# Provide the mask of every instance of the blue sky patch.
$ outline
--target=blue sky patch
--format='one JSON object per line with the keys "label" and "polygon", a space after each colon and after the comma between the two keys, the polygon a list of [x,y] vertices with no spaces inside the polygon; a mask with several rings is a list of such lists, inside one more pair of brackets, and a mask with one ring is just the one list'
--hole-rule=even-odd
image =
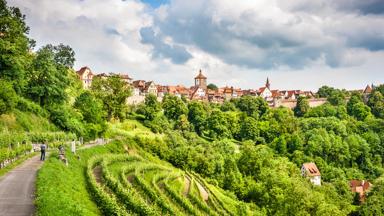
{"label": "blue sky patch", "polygon": [[156,8],[160,6],[161,5],[169,3],[169,0],[140,0],[143,2],[147,4],[151,5],[151,7]]}

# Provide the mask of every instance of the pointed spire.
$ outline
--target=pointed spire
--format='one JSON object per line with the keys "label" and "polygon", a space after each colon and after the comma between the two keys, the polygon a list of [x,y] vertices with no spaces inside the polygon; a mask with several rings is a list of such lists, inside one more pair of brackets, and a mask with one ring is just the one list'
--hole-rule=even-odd
{"label": "pointed spire", "polygon": [[270,84],[268,76],[267,79],[265,86],[266,87],[269,89],[270,89]]}
{"label": "pointed spire", "polygon": [[202,70],[200,68],[198,76],[195,77],[195,79],[208,79],[202,74]]}

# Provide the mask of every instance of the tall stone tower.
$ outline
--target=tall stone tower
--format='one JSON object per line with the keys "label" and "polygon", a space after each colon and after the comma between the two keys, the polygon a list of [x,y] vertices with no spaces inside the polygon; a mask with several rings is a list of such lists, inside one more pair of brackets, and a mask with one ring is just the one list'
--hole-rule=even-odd
{"label": "tall stone tower", "polygon": [[200,68],[199,73],[195,78],[195,87],[199,87],[203,89],[207,89],[207,77],[205,77],[202,73],[202,72]]}

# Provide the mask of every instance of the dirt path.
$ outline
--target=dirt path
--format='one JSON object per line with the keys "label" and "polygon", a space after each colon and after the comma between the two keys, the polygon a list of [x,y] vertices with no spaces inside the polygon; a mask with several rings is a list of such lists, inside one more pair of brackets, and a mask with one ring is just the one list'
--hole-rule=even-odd
{"label": "dirt path", "polygon": [[189,176],[187,174],[184,178],[184,186],[183,195],[186,196],[189,194],[191,185],[191,181]]}
{"label": "dirt path", "polygon": [[195,181],[195,182],[198,187],[200,194],[204,201],[208,201],[209,195],[205,188],[197,181]]}
{"label": "dirt path", "polygon": [[9,172],[4,176],[0,178],[0,215],[23,216],[28,216],[33,215],[35,211],[34,200],[35,185],[37,173],[37,171],[43,163],[39,160],[40,154],[33,157],[25,161],[25,162]]}

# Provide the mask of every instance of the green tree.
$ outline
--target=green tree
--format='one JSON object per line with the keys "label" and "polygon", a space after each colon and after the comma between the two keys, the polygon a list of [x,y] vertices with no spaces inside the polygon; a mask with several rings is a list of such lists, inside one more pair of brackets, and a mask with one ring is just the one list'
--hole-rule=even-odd
{"label": "green tree", "polygon": [[101,123],[105,120],[103,120],[104,116],[103,106],[102,102],[95,98],[89,91],[84,91],[80,96],[76,98],[74,105],[75,108],[79,110],[82,114],[85,121],[89,123]]}
{"label": "green tree", "polygon": [[183,131],[189,131],[191,127],[187,117],[185,114],[181,114],[183,115],[180,115],[176,122],[175,128],[180,130]]}
{"label": "green tree", "polygon": [[358,103],[361,102],[363,102],[362,95],[358,93],[353,93],[349,100],[347,104],[347,111],[349,115],[354,115],[352,114],[353,112],[353,106]]}
{"label": "green tree", "polygon": [[109,120],[113,117],[119,119],[124,119],[124,114],[126,107],[126,103],[127,99],[131,94],[131,88],[128,83],[123,80],[117,75],[112,75],[105,79],[101,78],[94,78],[91,88],[92,92],[94,93],[97,98],[103,102],[103,107],[107,114],[107,119]]}
{"label": "green tree", "polygon": [[257,121],[252,117],[244,116],[242,120],[241,121],[240,132],[239,137],[240,135],[241,140],[251,140],[256,141],[259,136],[259,132],[260,133],[257,125]]}
{"label": "green tree", "polygon": [[345,90],[341,90],[326,86],[322,86],[318,91],[317,94],[319,97],[326,98],[331,104],[336,106],[345,104],[345,97],[347,93]]}
{"label": "green tree", "polygon": [[29,49],[34,45],[33,41],[29,40],[26,35],[28,34],[29,30],[28,26],[25,23],[25,16],[21,14],[19,8],[15,7],[8,7],[5,0],[0,0],[0,78],[4,79],[8,81],[12,81],[16,91],[20,93],[26,83],[25,74],[28,69],[30,64],[31,56],[29,53]]}
{"label": "green tree", "polygon": [[359,211],[360,215],[372,215],[379,216],[384,215],[384,177],[380,177],[373,183],[373,187],[371,192],[369,193],[367,198],[363,205],[361,207]]}
{"label": "green tree", "polygon": [[164,115],[169,119],[177,121],[181,115],[185,115],[188,113],[188,109],[186,105],[181,99],[176,96],[172,95],[166,95],[163,99],[162,106],[164,111]]}
{"label": "green tree", "polygon": [[301,96],[297,99],[297,103],[294,109],[294,111],[295,115],[299,117],[303,117],[308,111],[310,108],[309,103],[307,98]]}
{"label": "green tree", "polygon": [[336,106],[341,105],[345,105],[345,94],[340,90],[336,90],[332,92],[327,98],[327,99],[332,105]]}
{"label": "green tree", "polygon": [[218,88],[215,84],[211,83],[209,84],[208,84],[207,88],[211,90],[217,90]]}
{"label": "green tree", "polygon": [[372,112],[376,117],[384,119],[384,97],[380,91],[374,91],[370,96],[368,102],[368,106],[371,108]]}
{"label": "green tree", "polygon": [[208,135],[212,138],[216,139],[221,138],[227,138],[232,136],[228,127],[229,126],[227,121],[225,117],[223,112],[217,109],[214,109],[210,115],[207,120],[207,129]]}
{"label": "green tree", "polygon": [[369,107],[362,102],[357,102],[352,106],[351,111],[352,116],[353,116],[358,120],[362,121],[366,119],[367,117],[371,116],[371,111],[370,107]]}
{"label": "green tree", "polygon": [[268,109],[268,105],[266,101],[263,98],[259,97],[254,97],[247,95],[248,96],[244,96],[237,100],[235,102],[236,107],[247,114],[248,116],[252,116],[258,119],[258,118],[266,113]]}
{"label": "green tree", "polygon": [[74,104],[74,108],[80,111],[82,115],[82,119],[85,123],[84,125],[87,132],[88,133],[84,134],[86,139],[94,139],[98,137],[105,131],[106,127],[106,123],[104,119],[105,115],[104,114],[103,106],[102,102],[95,98],[89,91],[85,91],[77,97]]}
{"label": "green tree", "polygon": [[144,104],[141,105],[138,111],[139,113],[144,115],[146,120],[150,120],[151,121],[155,119],[158,114],[161,110],[161,105],[158,101],[156,96],[152,94],[148,94],[145,98]]}
{"label": "green tree", "polygon": [[10,111],[15,107],[18,99],[18,97],[11,83],[4,80],[0,79],[0,115],[6,113]]}
{"label": "green tree", "polygon": [[207,117],[208,115],[206,110],[201,102],[195,101],[193,101],[188,104],[188,110],[189,110],[188,114],[188,118],[189,122],[193,124],[195,131],[200,135],[202,135],[202,133],[206,125]]}
{"label": "green tree", "polygon": [[234,103],[233,103],[229,101],[225,101],[221,106],[220,108],[223,112],[232,111],[236,111],[236,107],[235,107]]}
{"label": "green tree", "polygon": [[323,87],[320,87],[317,93],[318,96],[322,98],[326,98],[330,96],[335,90],[333,87],[325,86],[321,86]]}
{"label": "green tree", "polygon": [[28,79],[27,94],[30,98],[38,103],[43,106],[48,105],[59,104],[63,104],[67,99],[67,94],[66,90],[70,83],[68,74],[69,68],[59,62],[55,61],[56,54],[53,50],[52,45],[48,45],[43,47],[37,51],[37,55],[33,60],[32,66],[32,70],[28,74]]}
{"label": "green tree", "polygon": [[379,92],[383,95],[384,95],[384,84],[380,84],[382,85],[377,86],[374,88],[374,92],[378,91]]}

